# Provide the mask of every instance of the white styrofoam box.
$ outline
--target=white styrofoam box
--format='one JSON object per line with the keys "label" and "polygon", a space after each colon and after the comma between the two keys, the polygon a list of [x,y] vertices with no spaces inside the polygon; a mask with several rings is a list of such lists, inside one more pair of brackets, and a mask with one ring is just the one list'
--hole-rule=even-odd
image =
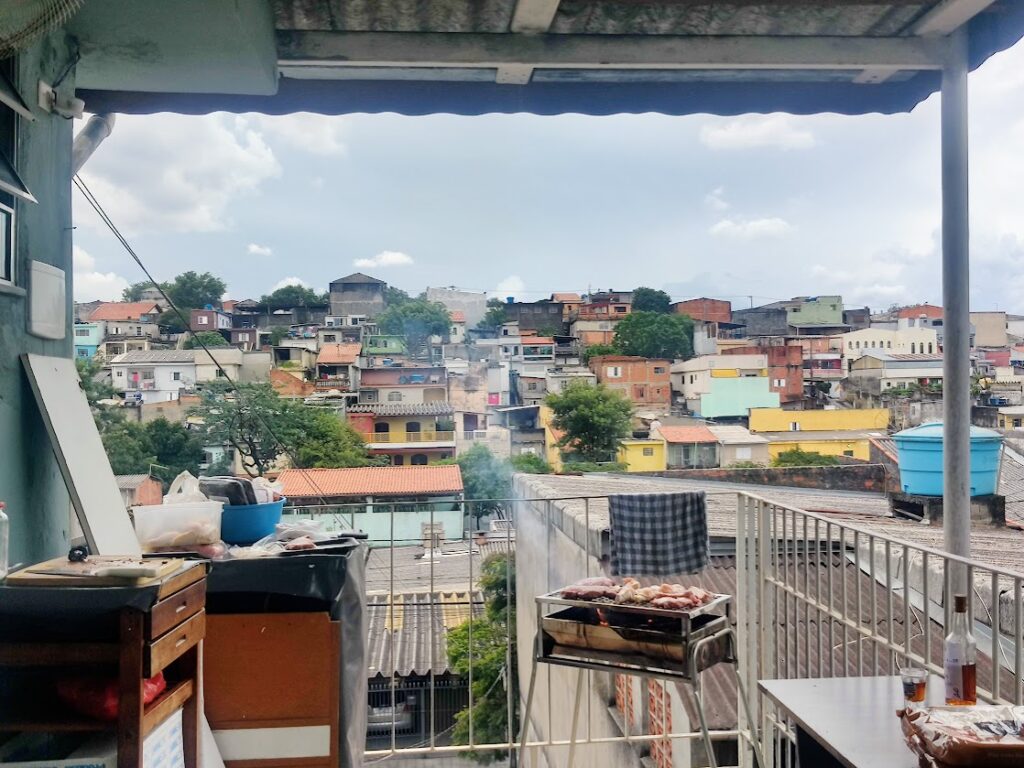
{"label": "white styrofoam box", "polygon": [[[20,736],[0,747],[0,768],[117,768],[117,753],[116,738],[112,735],[93,736],[68,755],[60,758],[47,758],[21,762],[6,762],[4,757],[11,754],[15,746],[23,743],[33,735],[26,734],[24,739]],[[143,746],[143,768],[184,768],[181,710],[177,710],[147,737]]]}
{"label": "white styrofoam box", "polygon": [[36,336],[49,339],[61,340],[65,338],[67,309],[66,302],[66,276],[64,271],[51,265],[33,260],[30,264],[30,311],[29,332]]}

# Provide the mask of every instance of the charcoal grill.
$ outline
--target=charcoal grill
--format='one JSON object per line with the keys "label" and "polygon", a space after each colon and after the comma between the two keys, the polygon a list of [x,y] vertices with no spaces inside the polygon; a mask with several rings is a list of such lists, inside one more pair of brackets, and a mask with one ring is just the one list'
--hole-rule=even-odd
{"label": "charcoal grill", "polygon": [[[690,610],[673,610],[642,605],[616,604],[610,601],[587,601],[562,598],[559,591],[536,597],[537,627],[533,663],[520,739],[520,755],[524,755],[539,663],[578,668],[568,764],[572,768],[575,751],[577,724],[585,669],[684,682],[692,687],[702,735],[711,767],[716,765],[700,689],[700,672],[723,662],[732,666],[748,721],[753,722],[748,698],[737,668],[736,639],[731,616],[732,596],[718,594],[707,604]],[[758,767],[764,765],[756,743],[754,752]]]}

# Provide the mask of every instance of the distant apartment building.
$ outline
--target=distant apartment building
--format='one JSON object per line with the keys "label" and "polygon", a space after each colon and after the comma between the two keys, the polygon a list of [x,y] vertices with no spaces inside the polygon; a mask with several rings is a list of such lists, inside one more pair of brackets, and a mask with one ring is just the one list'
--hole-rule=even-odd
{"label": "distant apartment building", "polygon": [[970,321],[975,328],[974,345],[978,347],[995,348],[1007,347],[1009,340],[1007,330],[1008,324],[1006,311],[971,311],[970,316]]}
{"label": "distant apartment building", "polygon": [[330,314],[335,316],[364,315],[373,319],[385,309],[385,293],[387,286],[385,282],[361,273],[354,273],[331,282],[329,286],[330,304]]}
{"label": "distant apartment building", "polygon": [[746,327],[746,336],[819,335],[842,332],[848,329],[844,321],[842,297],[833,295],[826,296],[805,296],[777,302],[750,309],[736,310],[733,314],[734,321]]}
{"label": "distant apartment building", "polygon": [[939,354],[890,354],[886,352],[870,351],[851,363],[848,377],[850,386],[862,393],[878,395],[895,388],[904,388],[912,385],[933,388],[941,386],[943,378],[943,356]]}
{"label": "distant apartment building", "polygon": [[788,314],[785,308],[773,305],[735,310],[732,314],[734,323],[739,326],[737,335],[748,337],[771,336],[786,336],[789,332]]}
{"label": "distant apartment building", "polygon": [[196,381],[195,351],[189,350],[161,350],[157,351],[134,351],[121,354],[111,359],[111,382],[115,391],[122,395],[128,404],[137,404],[176,400],[181,390],[194,388]]}
{"label": "distant apartment building", "polygon": [[601,355],[590,358],[589,368],[595,375],[598,382],[623,395],[635,405],[653,407],[667,410],[671,404],[670,361],[665,359],[651,359],[635,356],[611,355]]}
{"label": "distant apartment building", "polygon": [[934,328],[910,327],[897,330],[887,330],[872,328],[850,332],[840,336],[842,350],[846,363],[845,369],[848,371],[852,362],[872,350],[892,354],[935,354],[939,352],[938,334]]}
{"label": "distant apartment building", "polygon": [[74,350],[75,358],[90,359],[97,355],[105,336],[105,321],[98,321],[94,322],[79,322],[74,324],[73,329]]}
{"label": "distant apartment building", "polygon": [[233,316],[227,312],[208,307],[204,309],[192,309],[190,315],[190,330],[194,332],[202,332],[207,331],[220,333],[228,338],[233,327]]}
{"label": "distant apartment building", "polygon": [[395,366],[389,367],[362,368],[360,372],[359,391],[359,403],[364,404],[387,403],[443,403],[447,401],[447,370],[442,366],[430,367]]}
{"label": "distant apartment building", "polygon": [[672,304],[672,309],[675,313],[687,316],[694,320],[712,323],[732,323],[732,307],[729,301],[702,297],[678,302]]}
{"label": "distant apartment building", "polygon": [[783,343],[763,346],[747,345],[722,350],[724,355],[755,355],[764,354],[767,360],[769,384],[769,389],[779,395],[781,404],[801,402],[804,396],[804,353],[801,345],[793,343]]}
{"label": "distant apartment building", "polygon": [[361,354],[365,360],[367,367],[386,366],[403,362],[408,358],[409,353],[405,337],[398,335],[377,334],[365,336],[362,341],[361,348]]}
{"label": "distant apartment building", "polygon": [[105,322],[105,333],[103,341],[99,346],[98,353],[108,358],[131,351],[143,351],[151,349],[151,341],[160,339],[160,330],[158,322],[160,311],[159,306],[154,302],[108,302],[99,305],[90,316],[90,322]]}
{"label": "distant apartment building", "polygon": [[685,403],[688,410],[704,418],[745,418],[752,407],[778,407],[780,403],[780,394],[771,390],[767,358],[765,354],[745,355],[738,354],[706,356],[671,365],[672,389]]}
{"label": "distant apartment building", "polygon": [[570,292],[556,292],[551,295],[550,301],[561,303],[563,308],[563,322],[567,327],[583,302],[582,298],[578,293]]}
{"label": "distant apartment building", "polygon": [[598,345],[608,345],[613,342],[617,320],[607,319],[584,319],[577,316],[570,324],[570,335],[576,338],[583,347]]}
{"label": "distant apartment building", "polygon": [[545,374],[546,392],[554,394],[564,392],[567,387],[574,383],[579,382],[589,385],[597,384],[597,378],[594,372],[588,368],[580,366],[572,367],[557,367],[548,369]]}
{"label": "distant apartment building", "polygon": [[393,466],[433,464],[454,457],[456,449],[454,410],[445,400],[413,402],[361,402],[349,407],[347,417],[350,423],[362,436],[371,455],[387,457]]}
{"label": "distant apartment building", "polygon": [[507,302],[503,305],[507,321],[518,323],[520,332],[528,330],[532,330],[551,335],[564,333],[565,327],[563,318],[564,306],[562,302],[557,302],[546,299],[534,302]]}
{"label": "distant apartment building", "polygon": [[453,287],[439,288],[427,287],[426,292],[426,300],[443,304],[452,313],[459,312],[463,314],[465,324],[471,328],[476,327],[487,313],[487,293],[461,290]]}
{"label": "distant apartment building", "polygon": [[869,328],[871,324],[871,317],[870,308],[866,307],[860,308],[847,308],[843,310],[842,317],[843,323],[852,330],[859,330]]}
{"label": "distant apartment building", "polygon": [[460,310],[450,310],[449,315],[450,322],[449,335],[449,344],[464,344],[466,340],[467,321],[467,317],[464,311]]}
{"label": "distant apartment building", "polygon": [[684,469],[713,468],[719,466],[719,447],[718,440],[708,427],[699,424],[690,426],[660,426],[652,430],[652,437],[659,437],[666,442],[666,461],[668,469]]}
{"label": "distant apartment building", "polygon": [[359,374],[358,364],[361,348],[360,343],[328,343],[322,345],[317,355],[314,382],[316,389],[325,391],[336,390],[343,392],[356,392],[358,388]]}
{"label": "distant apartment building", "polygon": [[250,351],[259,349],[260,345],[259,331],[255,328],[246,328],[242,329],[236,328],[231,328],[229,340],[231,345],[246,351]]}

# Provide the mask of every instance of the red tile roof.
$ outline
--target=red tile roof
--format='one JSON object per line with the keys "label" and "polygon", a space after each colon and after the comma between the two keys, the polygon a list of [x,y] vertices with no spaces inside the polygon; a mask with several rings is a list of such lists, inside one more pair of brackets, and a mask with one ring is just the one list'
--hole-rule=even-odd
{"label": "red tile roof", "polygon": [[140,315],[159,313],[159,306],[154,302],[106,302],[96,308],[90,316],[90,321],[136,321]]}
{"label": "red tile roof", "polygon": [[698,425],[696,426],[663,426],[659,427],[658,431],[661,436],[666,442],[676,444],[683,443],[687,444],[700,443],[714,443],[718,441],[713,433],[705,426]]}
{"label": "red tile roof", "polygon": [[465,313],[461,310],[452,310],[449,312],[451,323],[465,323],[466,321]]}
{"label": "red tile roof", "polygon": [[943,316],[943,308],[928,304],[922,304],[903,308],[898,311],[898,318],[904,319],[909,318],[917,318],[924,314],[927,318],[936,319],[941,319]]}
{"label": "red tile roof", "polygon": [[328,365],[350,365],[356,363],[361,351],[361,343],[329,343],[323,344],[317,357],[317,364]]}
{"label": "red tile roof", "polygon": [[456,465],[431,465],[427,466],[396,466],[341,469],[289,469],[281,472],[277,480],[282,484],[285,496],[293,498],[327,497],[404,496],[443,495],[462,493],[463,483],[460,468]]}

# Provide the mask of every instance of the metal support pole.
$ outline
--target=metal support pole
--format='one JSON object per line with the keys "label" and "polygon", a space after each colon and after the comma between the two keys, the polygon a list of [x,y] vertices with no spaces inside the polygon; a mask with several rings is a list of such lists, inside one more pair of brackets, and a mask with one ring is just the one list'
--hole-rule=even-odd
{"label": "metal support pole", "polygon": [[[943,512],[945,548],[948,552],[964,557],[970,555],[970,365],[968,137],[967,43],[965,35],[961,30],[950,37],[949,59],[942,73],[941,112],[942,241],[944,328],[943,439],[944,461]],[[961,566],[953,565],[953,589],[956,594],[966,594],[966,573]]]}

